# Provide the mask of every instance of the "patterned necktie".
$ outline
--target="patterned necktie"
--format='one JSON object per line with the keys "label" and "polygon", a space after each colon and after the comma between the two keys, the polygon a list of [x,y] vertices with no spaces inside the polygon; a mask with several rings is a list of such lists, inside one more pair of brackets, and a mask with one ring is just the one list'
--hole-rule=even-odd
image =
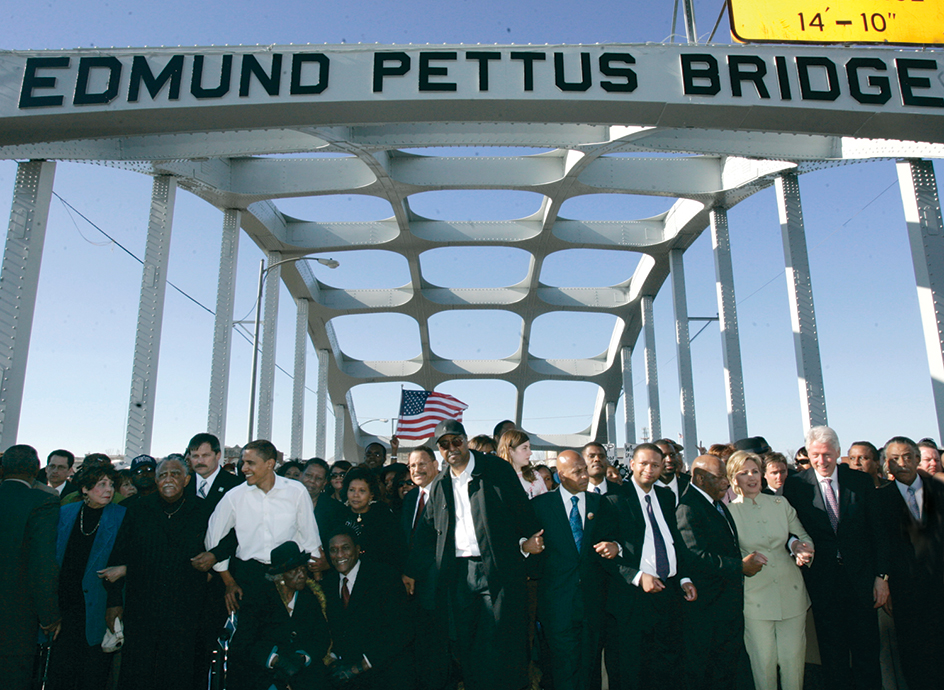
{"label": "patterned necktie", "polygon": [[839,515],[839,509],[835,493],[831,485],[831,479],[827,478],[823,480],[825,484],[824,496],[828,515],[833,531],[838,533]]}
{"label": "patterned necktie", "polygon": [[207,491],[207,482],[204,480],[201,484],[198,491],[198,495],[201,499],[206,497]]}
{"label": "patterned necktie", "polygon": [[343,577],[341,592],[342,603],[344,608],[347,608],[350,600],[350,591],[348,587],[348,577]]}
{"label": "patterned necktie", "polygon": [[414,533],[423,513],[426,501],[425,496],[425,492],[421,490],[419,499],[417,505],[416,512],[412,529]]}
{"label": "patterned necktie", "polygon": [[583,531],[582,523],[578,505],[579,500],[577,496],[571,496],[572,507],[569,514],[569,521],[576,547],[579,553],[582,547]]}
{"label": "patterned necktie", "polygon": [[916,490],[913,486],[909,486],[906,491],[908,495],[908,502],[909,508],[915,520],[920,521],[921,518],[920,511],[916,498]]}
{"label": "patterned necktie", "polygon": [[647,515],[652,531],[655,549],[656,567],[657,575],[664,583],[669,575],[669,564],[665,540],[657,522],[653,509],[650,495],[645,495]]}
{"label": "patterned necktie", "polygon": [[598,494],[598,495],[602,494],[601,490],[599,486],[593,488],[594,493]]}

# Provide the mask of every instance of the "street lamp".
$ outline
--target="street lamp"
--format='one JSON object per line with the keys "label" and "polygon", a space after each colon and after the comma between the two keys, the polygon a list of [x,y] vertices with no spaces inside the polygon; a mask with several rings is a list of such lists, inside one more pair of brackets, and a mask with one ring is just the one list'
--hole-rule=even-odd
{"label": "street lamp", "polygon": [[331,269],[339,267],[339,262],[331,258],[320,258],[303,256],[281,260],[265,267],[265,259],[260,259],[260,266],[256,306],[256,312],[253,339],[253,351],[248,430],[248,442],[253,440],[255,406],[257,379],[259,333],[260,328],[264,279],[269,270],[280,265],[300,261],[315,261]]}

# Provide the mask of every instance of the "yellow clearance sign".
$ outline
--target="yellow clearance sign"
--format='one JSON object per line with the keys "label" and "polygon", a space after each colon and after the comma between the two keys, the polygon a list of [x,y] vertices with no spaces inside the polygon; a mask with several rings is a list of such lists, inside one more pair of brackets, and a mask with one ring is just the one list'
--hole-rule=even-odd
{"label": "yellow clearance sign", "polygon": [[944,45],[944,0],[762,0],[728,0],[732,34],[735,40],[742,42],[817,43],[879,43],[931,45]]}

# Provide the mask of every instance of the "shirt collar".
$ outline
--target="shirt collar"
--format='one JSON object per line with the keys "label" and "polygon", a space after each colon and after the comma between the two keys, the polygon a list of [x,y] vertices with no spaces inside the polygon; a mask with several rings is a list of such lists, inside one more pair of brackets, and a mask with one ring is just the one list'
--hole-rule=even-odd
{"label": "shirt collar", "polygon": [[923,488],[923,484],[920,475],[916,475],[916,478],[910,486],[903,483],[897,480],[894,481],[898,486],[900,491],[904,493],[910,488],[912,488],[917,492]]}
{"label": "shirt collar", "polygon": [[700,493],[707,501],[713,505],[715,504],[715,500],[708,495],[705,491],[693,483],[689,485]]}
{"label": "shirt collar", "polygon": [[449,472],[451,477],[454,482],[461,481],[467,481],[471,476],[475,466],[475,457],[470,449],[470,457],[467,465],[459,475],[454,474],[451,467],[449,467]]}

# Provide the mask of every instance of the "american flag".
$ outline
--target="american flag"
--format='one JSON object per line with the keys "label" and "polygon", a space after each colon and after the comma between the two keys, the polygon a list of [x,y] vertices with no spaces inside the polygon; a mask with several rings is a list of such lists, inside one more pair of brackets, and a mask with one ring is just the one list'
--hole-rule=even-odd
{"label": "american flag", "polygon": [[463,411],[469,406],[452,396],[436,392],[408,390],[402,390],[401,395],[401,402],[400,411],[396,434],[399,438],[415,440],[428,438],[432,435],[437,424],[441,421],[448,419],[455,419],[461,422]]}

